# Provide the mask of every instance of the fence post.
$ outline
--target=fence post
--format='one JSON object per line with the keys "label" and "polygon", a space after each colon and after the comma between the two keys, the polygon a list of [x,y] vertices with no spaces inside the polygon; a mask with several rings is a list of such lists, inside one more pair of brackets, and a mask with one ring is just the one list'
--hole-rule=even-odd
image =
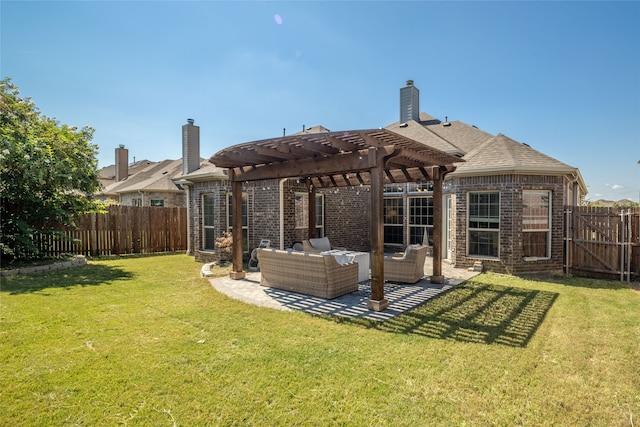
{"label": "fence post", "polygon": [[570,277],[571,257],[571,249],[572,251],[571,242],[571,236],[570,231],[572,227],[572,212],[568,205],[565,208],[565,254],[564,271],[565,277]]}
{"label": "fence post", "polygon": [[98,242],[97,221],[97,217],[98,213],[90,213],[90,222],[91,226],[90,231],[90,253],[93,257],[98,255]]}

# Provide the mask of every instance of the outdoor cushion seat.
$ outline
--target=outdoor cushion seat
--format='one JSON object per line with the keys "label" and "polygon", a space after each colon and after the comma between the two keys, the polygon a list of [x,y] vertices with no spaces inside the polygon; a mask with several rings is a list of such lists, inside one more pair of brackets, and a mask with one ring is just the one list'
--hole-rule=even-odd
{"label": "outdoor cushion seat", "polygon": [[346,250],[346,248],[336,247],[332,247],[328,238],[329,237],[323,237],[321,238],[311,238],[307,240],[303,240],[303,250],[306,252],[315,253],[319,253],[331,250]]}
{"label": "outdoor cushion seat", "polygon": [[390,255],[384,257],[384,279],[391,282],[408,283],[415,283],[425,277],[424,268],[428,247],[424,245],[409,245],[406,250],[402,253]]}

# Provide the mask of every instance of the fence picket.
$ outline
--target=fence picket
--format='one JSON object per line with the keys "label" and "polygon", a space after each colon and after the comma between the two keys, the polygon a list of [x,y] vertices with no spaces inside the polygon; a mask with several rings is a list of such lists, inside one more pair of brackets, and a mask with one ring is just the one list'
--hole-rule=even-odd
{"label": "fence picket", "polygon": [[186,224],[187,208],[144,207],[124,206],[117,205],[108,207],[106,213],[94,213],[78,216],[75,222],[77,227],[61,230],[66,238],[43,235],[37,235],[37,245],[44,256],[58,256],[67,253],[89,256],[95,256],[178,251],[186,250],[187,233]]}

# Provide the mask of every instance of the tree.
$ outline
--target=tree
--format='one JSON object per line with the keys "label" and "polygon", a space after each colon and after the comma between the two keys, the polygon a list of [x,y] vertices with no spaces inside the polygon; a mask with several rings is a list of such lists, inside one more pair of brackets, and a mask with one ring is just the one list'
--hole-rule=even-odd
{"label": "tree", "polygon": [[61,235],[60,226],[72,226],[74,215],[96,210],[99,204],[91,198],[99,188],[96,153],[98,147],[91,142],[94,130],[90,127],[77,128],[72,126],[62,125],[40,113],[30,98],[20,98],[18,88],[7,78],[0,81],[0,220],[1,224],[0,251],[3,260],[35,258],[41,256],[35,240],[37,234],[50,234]]}

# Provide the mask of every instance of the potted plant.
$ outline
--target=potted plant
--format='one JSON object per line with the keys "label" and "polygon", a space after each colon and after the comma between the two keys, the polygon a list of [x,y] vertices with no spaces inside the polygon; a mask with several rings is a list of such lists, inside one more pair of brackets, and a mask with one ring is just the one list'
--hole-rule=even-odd
{"label": "potted plant", "polygon": [[222,236],[216,238],[215,246],[218,250],[221,261],[227,261],[225,262],[231,261],[232,257],[233,240],[231,232],[224,232]]}

